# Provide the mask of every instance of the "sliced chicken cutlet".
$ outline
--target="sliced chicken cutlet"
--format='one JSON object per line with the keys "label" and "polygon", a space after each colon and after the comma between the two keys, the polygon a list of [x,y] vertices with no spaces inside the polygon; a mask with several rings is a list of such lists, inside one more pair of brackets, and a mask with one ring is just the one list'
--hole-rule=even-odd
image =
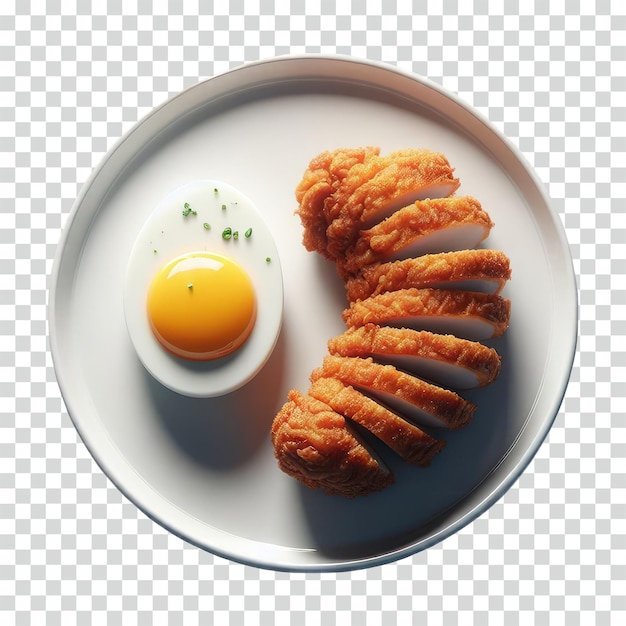
{"label": "sliced chicken cutlet", "polygon": [[511,275],[509,259],[502,251],[488,249],[472,249],[434,254],[429,254],[419,257],[381,263],[375,263],[362,268],[356,276],[348,279],[346,283],[346,293],[349,301],[362,300],[373,295],[401,289],[430,287],[434,288],[455,289],[499,294]]}
{"label": "sliced chicken cutlet", "polygon": [[351,303],[342,316],[348,327],[358,327],[369,323],[399,327],[405,327],[445,334],[452,334],[469,340],[483,340],[501,336],[508,327],[510,314],[510,301],[497,295],[459,290],[429,289],[408,288],[372,296],[364,300]]}
{"label": "sliced chicken cutlet", "polygon": [[360,269],[373,263],[392,261],[429,254],[461,250],[473,248],[486,238],[493,226],[493,222],[477,200],[470,196],[456,196],[445,198],[420,200],[395,212],[388,218],[368,229],[360,232],[354,245],[347,249],[344,257],[338,261],[339,272],[344,277],[357,274]]}
{"label": "sliced chicken cutlet", "polygon": [[459,338],[453,335],[443,335],[406,328],[397,328],[372,324],[368,324],[357,328],[352,328],[328,341],[329,354],[345,357],[374,357],[377,361],[393,365],[401,370],[412,373],[421,378],[455,389],[466,389],[488,385],[498,376],[501,365],[501,358],[495,350],[480,343]]}
{"label": "sliced chicken cutlet", "polygon": [[424,149],[406,149],[393,152],[385,156],[374,157],[352,167],[335,192],[325,200],[325,213],[328,225],[326,233],[328,241],[327,250],[331,257],[341,258],[344,252],[354,241],[359,231],[371,227],[404,206],[420,199],[450,196],[459,187],[460,182],[453,174],[454,170],[443,154]]}
{"label": "sliced chicken cutlet", "polygon": [[299,204],[296,214],[300,217],[304,229],[303,236],[303,244],[307,250],[317,252],[330,258],[327,252],[327,242],[326,231],[328,224],[324,210],[324,204],[327,198],[335,191],[353,166],[379,154],[379,149],[371,147],[353,149],[349,148],[339,148],[335,150],[323,152],[312,159],[309,165],[296,189],[296,199]]}
{"label": "sliced chicken cutlet", "polygon": [[309,394],[332,407],[335,411],[359,424],[387,445],[409,463],[421,466],[428,466],[434,457],[445,445],[445,441],[434,438],[378,402],[336,378],[328,377],[319,377],[314,380],[309,390]]}
{"label": "sliced chicken cutlet", "polygon": [[350,498],[376,492],[393,483],[393,475],[379,459],[375,457],[355,435],[343,416],[335,412],[326,403],[292,389],[288,395],[288,399],[275,418],[272,426],[271,435],[277,461],[281,470],[311,488],[322,488],[329,494],[338,494]]}
{"label": "sliced chicken cutlet", "polygon": [[454,392],[437,386],[397,369],[392,365],[375,362],[372,358],[346,357],[328,355],[324,360],[323,365],[312,373],[312,380],[322,377],[336,378],[345,384],[350,385],[381,402],[397,413],[408,418],[418,426],[450,429],[454,430],[463,427],[471,421],[476,408],[474,404],[462,398]]}

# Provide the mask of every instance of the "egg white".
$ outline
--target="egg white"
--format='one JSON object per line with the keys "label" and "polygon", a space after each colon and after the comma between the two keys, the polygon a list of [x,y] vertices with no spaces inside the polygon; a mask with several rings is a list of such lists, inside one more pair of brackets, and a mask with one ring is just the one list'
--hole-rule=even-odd
{"label": "egg white", "polygon": [[[213,397],[230,393],[250,381],[267,362],[276,344],[281,327],[283,310],[283,279],[278,251],[271,232],[260,212],[250,199],[226,183],[214,180],[197,180],[178,188],[161,201],[145,222],[136,239],[129,258],[124,288],[124,313],[129,336],[139,358],[149,373],[163,385],[181,394],[194,397]],[[146,306],[148,288],[155,274],[170,260],[188,252],[210,252],[224,255],[238,262],[248,274],[253,284],[257,301],[257,318],[251,334],[243,345],[231,355],[210,361],[195,362],[174,356],[161,346],[150,329]],[[232,232],[230,239],[222,235],[227,228]]]}

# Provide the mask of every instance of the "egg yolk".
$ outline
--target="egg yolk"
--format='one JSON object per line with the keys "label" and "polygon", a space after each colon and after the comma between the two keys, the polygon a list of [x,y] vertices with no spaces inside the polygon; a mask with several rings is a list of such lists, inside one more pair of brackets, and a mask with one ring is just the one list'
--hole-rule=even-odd
{"label": "egg yolk", "polygon": [[230,258],[213,253],[195,252],[178,257],[167,264],[156,274],[149,288],[147,302],[147,310],[151,329],[161,345],[176,356],[191,360],[209,360],[225,356],[240,348],[252,331],[256,318],[256,299],[251,280],[242,267]]}

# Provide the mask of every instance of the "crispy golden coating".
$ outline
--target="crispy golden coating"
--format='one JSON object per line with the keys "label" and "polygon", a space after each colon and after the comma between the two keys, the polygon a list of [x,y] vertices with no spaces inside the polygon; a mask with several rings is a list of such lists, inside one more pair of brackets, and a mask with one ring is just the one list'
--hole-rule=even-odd
{"label": "crispy golden coating", "polygon": [[[355,275],[361,268],[376,262],[418,256],[411,251],[411,247],[426,246],[426,252],[446,252],[463,248],[473,248],[486,238],[493,226],[493,222],[477,200],[470,196],[454,196],[454,197],[420,200],[395,212],[389,217],[371,228],[361,231],[356,241],[337,262],[340,273],[344,276]],[[430,236],[437,233],[436,239]]]}
{"label": "crispy golden coating", "polygon": [[511,274],[509,259],[504,253],[498,250],[480,249],[459,251],[426,255],[419,257],[383,263],[375,263],[362,268],[358,275],[346,281],[346,293],[349,301],[362,300],[372,295],[414,287],[419,288],[438,286],[453,288],[454,283],[480,282],[485,285],[485,291],[490,285],[493,293],[498,294],[510,278]]}
{"label": "crispy golden coating", "polygon": [[385,325],[413,327],[414,319],[419,324],[427,324],[429,331],[433,325],[443,329],[452,322],[458,331],[453,334],[470,339],[482,339],[500,337],[508,327],[510,312],[510,301],[496,295],[456,290],[410,288],[372,296],[364,300],[351,303],[342,316],[348,327],[358,327],[370,323]]}
{"label": "crispy golden coating", "polygon": [[337,378],[345,384],[374,393],[388,394],[416,409],[415,413],[424,413],[430,416],[429,422],[450,429],[459,429],[471,421],[476,408],[474,404],[462,398],[456,393],[429,383],[397,369],[391,365],[384,365],[376,362],[371,358],[347,357],[328,355],[324,360],[323,365],[312,373],[311,380],[316,380],[323,377],[330,378]]}
{"label": "crispy golden coating", "polygon": [[288,400],[274,419],[271,435],[277,461],[281,470],[300,481],[309,488],[322,488],[329,494],[337,494],[350,498],[379,491],[393,482],[393,476],[389,470],[376,460],[351,431],[343,417],[319,400],[292,389],[288,396]]}
{"label": "crispy golden coating", "polygon": [[424,149],[410,149],[395,151],[381,158],[378,147],[342,148],[321,153],[311,161],[296,189],[296,199],[299,204],[297,211],[304,227],[303,242],[307,250],[316,251],[330,259],[338,258],[365,224],[379,221],[395,210],[420,198],[446,196],[452,194],[459,187],[459,181],[453,175],[453,170],[444,155]]}
{"label": "crispy golden coating", "polygon": [[[403,358],[408,357],[435,363],[444,363],[455,366],[474,375],[478,386],[484,386],[493,382],[500,372],[501,358],[495,350],[480,343],[459,338],[453,335],[444,335],[404,328],[398,328],[373,324],[368,324],[357,328],[352,328],[328,341],[329,354],[345,357]],[[433,371],[432,376],[437,376]]]}
{"label": "crispy golden coating", "polygon": [[303,235],[303,244],[308,251],[315,251],[331,259],[327,252],[327,243],[326,230],[329,222],[325,213],[324,205],[327,198],[333,194],[353,166],[379,154],[379,148],[367,147],[354,149],[348,148],[339,148],[335,150],[323,152],[312,159],[309,165],[296,189],[296,200],[300,204],[296,212],[300,218],[304,228]]}
{"label": "crispy golden coating", "polygon": [[453,197],[460,183],[445,155],[424,149],[404,149],[381,157],[379,147],[344,148],[323,152],[312,159],[296,189],[297,214],[303,224],[303,246],[334,262],[345,283],[349,307],[342,313],[349,330],[327,342],[329,353],[320,367],[313,371],[307,396],[293,389],[272,425],[272,441],[280,468],[309,487],[349,497],[371,493],[393,483],[393,476],[362,439],[354,425],[360,425],[410,463],[426,467],[446,444],[416,425],[457,429],[471,421],[476,406],[443,386],[459,389],[490,384],[500,372],[500,358],[496,351],[474,340],[499,337],[509,326],[510,302],[498,295],[511,274],[508,258],[500,251],[471,249],[487,237],[494,224],[475,197]]}
{"label": "crispy golden coating", "polygon": [[308,394],[327,404],[339,413],[361,425],[386,444],[409,463],[422,466],[428,466],[434,457],[445,445],[445,441],[434,438],[388,409],[381,404],[335,378],[320,377],[314,380]]}
{"label": "crispy golden coating", "polygon": [[[368,159],[352,167],[335,192],[325,200],[325,212],[328,225],[326,233],[328,241],[327,249],[331,257],[339,258],[354,241],[360,229],[369,227],[388,216],[393,211],[419,198],[449,196],[459,187],[460,182],[453,174],[454,170],[443,154],[424,149],[405,149],[390,153],[386,156]],[[399,200],[407,198],[403,203],[398,204]]]}

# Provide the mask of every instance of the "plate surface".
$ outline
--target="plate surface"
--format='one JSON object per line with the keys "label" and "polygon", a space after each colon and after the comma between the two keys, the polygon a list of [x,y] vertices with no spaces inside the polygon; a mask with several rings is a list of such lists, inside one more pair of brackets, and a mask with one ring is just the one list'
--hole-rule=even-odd
{"label": "plate surface", "polygon": [[[51,347],[57,378],[70,416],[91,454],[118,488],[150,517],[191,543],[232,560],[280,570],[335,571],[377,565],[411,555],[456,532],[499,499],[523,471],[543,441],[559,409],[574,357],[577,321],[576,286],[565,234],[536,176],[513,146],[469,107],[431,82],[379,64],[334,57],[285,57],[244,66],[191,87],[152,112],[119,141],[88,180],[74,206],[60,242],[51,280],[49,323]],[[510,257],[514,275],[502,294],[512,300],[511,326],[503,338],[489,342],[503,357],[502,373],[492,386],[462,394],[479,405],[471,425],[447,437],[448,445],[427,470],[407,466],[382,449],[384,457],[396,474],[396,484],[379,494],[350,501],[305,488],[277,468],[269,436],[271,422],[290,388],[307,389],[309,372],[322,362],[328,338],[344,330],[340,315],[345,305],[343,286],[330,264],[301,247],[301,225],[295,215],[294,189],[311,158],[325,149],[377,145],[383,153],[405,147],[425,147],[445,153],[461,181],[460,193],[477,196],[496,224],[484,246],[503,250]],[[283,269],[285,301],[283,325],[276,348],[266,366],[251,382],[227,397],[210,399],[183,397],[156,383],[140,364],[126,332],[123,309],[124,276],[132,245],[147,216],[167,193],[189,181],[206,178],[223,180],[248,196],[263,213],[274,234]]]}

